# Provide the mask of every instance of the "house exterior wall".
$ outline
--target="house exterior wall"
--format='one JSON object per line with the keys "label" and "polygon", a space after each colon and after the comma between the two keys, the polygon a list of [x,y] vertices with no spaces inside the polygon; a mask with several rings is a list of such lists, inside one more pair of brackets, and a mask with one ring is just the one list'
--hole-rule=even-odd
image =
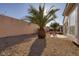
{"label": "house exterior wall", "polygon": [[77,11],[78,7],[77,9],[76,5],[72,12],[68,15],[68,34],[73,35],[75,38],[77,34],[76,30],[77,32]]}
{"label": "house exterior wall", "polygon": [[[63,29],[64,31],[62,32],[66,34],[64,35],[68,35],[71,39],[72,40],[78,44],[79,44],[79,19],[78,21],[79,17],[78,18],[79,14],[79,4],[75,4],[75,6],[73,6],[73,7],[69,9],[69,12],[66,8],[67,11],[65,15],[64,13],[64,23]],[[68,13],[68,14],[67,15],[67,13]]]}
{"label": "house exterior wall", "polygon": [[78,21],[77,15],[78,17],[77,13],[78,11],[77,4],[71,13],[68,17],[68,25],[69,31],[68,29],[68,34],[73,41],[77,43],[78,43],[78,38],[77,37],[78,33],[76,32],[78,32],[77,28],[78,30],[77,19]]}
{"label": "house exterior wall", "polygon": [[78,7],[77,14],[77,34],[76,39],[77,37],[76,41],[79,45],[79,3],[77,3],[76,6]]}
{"label": "house exterior wall", "polygon": [[66,35],[67,33],[68,21],[68,17],[66,15],[64,18],[64,22],[63,26],[64,24],[63,29],[63,34]]}

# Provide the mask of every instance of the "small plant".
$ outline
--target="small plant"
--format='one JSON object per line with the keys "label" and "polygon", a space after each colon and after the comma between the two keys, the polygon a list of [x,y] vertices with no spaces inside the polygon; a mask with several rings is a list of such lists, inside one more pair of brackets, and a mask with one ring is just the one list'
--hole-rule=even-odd
{"label": "small plant", "polygon": [[53,23],[49,26],[51,27],[53,31],[53,35],[55,36],[57,31],[58,31],[59,27],[59,23],[55,23],[57,22]]}

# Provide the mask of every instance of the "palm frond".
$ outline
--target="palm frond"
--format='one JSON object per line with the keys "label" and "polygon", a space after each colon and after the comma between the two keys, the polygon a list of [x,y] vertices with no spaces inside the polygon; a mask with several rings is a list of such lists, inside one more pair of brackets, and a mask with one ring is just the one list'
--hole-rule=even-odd
{"label": "palm frond", "polygon": [[50,18],[52,16],[60,9],[51,9],[48,13],[46,17]]}
{"label": "palm frond", "polygon": [[58,17],[54,14],[54,15],[50,17],[47,21],[47,23],[48,23],[53,20],[56,20],[54,19]]}
{"label": "palm frond", "polygon": [[37,9],[32,6],[31,5],[29,10],[28,10],[29,12],[29,16],[27,16],[27,19],[31,21],[31,22],[36,24],[41,27],[43,27],[49,22],[55,19],[56,17],[55,13],[60,9],[53,9],[53,7],[51,7],[48,11],[47,15],[44,15],[45,9],[45,4],[43,5],[39,5],[39,9]]}

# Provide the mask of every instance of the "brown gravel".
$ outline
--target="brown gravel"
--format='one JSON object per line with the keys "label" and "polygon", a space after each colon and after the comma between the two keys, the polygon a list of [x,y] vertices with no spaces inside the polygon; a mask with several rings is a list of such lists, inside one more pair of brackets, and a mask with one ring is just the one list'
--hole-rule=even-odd
{"label": "brown gravel", "polygon": [[79,47],[78,47],[72,43],[73,42],[69,40],[66,38],[61,39],[63,38],[50,38],[48,34],[46,40],[42,39],[36,39],[36,37],[32,38],[31,37],[29,41],[25,41],[11,46],[6,48],[7,49],[1,50],[0,51],[0,55],[7,56],[7,55],[10,56],[22,56],[33,55],[37,55],[50,56],[70,56],[77,55],[75,56],[79,55]]}

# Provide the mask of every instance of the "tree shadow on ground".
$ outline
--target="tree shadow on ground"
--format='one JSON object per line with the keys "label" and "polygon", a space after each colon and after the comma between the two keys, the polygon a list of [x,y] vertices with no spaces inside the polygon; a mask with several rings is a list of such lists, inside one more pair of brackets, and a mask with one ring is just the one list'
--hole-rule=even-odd
{"label": "tree shadow on ground", "polygon": [[46,46],[46,39],[36,39],[32,45],[30,49],[30,51],[28,55],[29,56],[40,56],[41,55],[43,51]]}
{"label": "tree shadow on ground", "polygon": [[0,38],[0,52],[4,51],[5,49],[14,45],[17,44],[24,42],[26,42],[30,41],[30,38],[32,38],[36,36],[36,34],[24,34],[20,35],[12,36],[4,37]]}

